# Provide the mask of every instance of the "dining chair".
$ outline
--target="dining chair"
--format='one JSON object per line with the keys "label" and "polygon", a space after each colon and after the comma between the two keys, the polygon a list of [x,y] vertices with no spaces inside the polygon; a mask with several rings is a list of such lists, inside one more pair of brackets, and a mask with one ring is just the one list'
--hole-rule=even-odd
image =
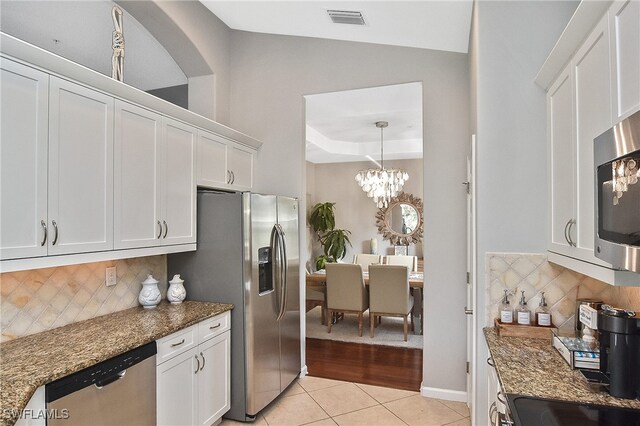
{"label": "dining chair", "polygon": [[307,285],[306,290],[306,300],[308,306],[321,306],[321,324],[324,325],[326,324],[326,285]]}
{"label": "dining chair", "polygon": [[418,260],[417,256],[397,255],[389,255],[385,257],[385,263],[389,265],[402,265],[408,267],[410,270],[410,272],[417,272],[418,268]]}
{"label": "dining chair", "polygon": [[350,264],[328,263],[326,266],[326,272],[328,327],[328,333],[331,333],[332,319],[333,313],[341,312],[344,313],[353,313],[358,315],[358,326],[359,336],[362,337],[363,329],[363,322],[364,312],[369,308],[369,296],[365,285],[361,266],[357,264]]}
{"label": "dining chair", "polygon": [[368,266],[372,264],[382,264],[383,260],[383,256],[379,255],[369,254],[354,254],[353,264],[357,264],[360,265],[363,271],[367,271]]}
{"label": "dining chair", "polygon": [[413,317],[411,314],[413,306],[413,298],[410,294],[409,279],[409,268],[401,265],[371,265],[369,268],[369,292],[370,302],[369,307],[370,337],[374,338],[374,332],[376,317],[387,316],[403,317],[404,323],[404,341],[407,341],[408,327],[408,317],[411,316],[411,327],[413,330]]}

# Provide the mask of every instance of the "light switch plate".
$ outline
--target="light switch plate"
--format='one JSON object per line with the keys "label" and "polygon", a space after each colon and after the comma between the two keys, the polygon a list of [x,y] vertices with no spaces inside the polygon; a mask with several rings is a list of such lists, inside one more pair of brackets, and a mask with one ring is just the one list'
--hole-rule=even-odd
{"label": "light switch plate", "polygon": [[105,278],[106,286],[115,286],[117,282],[116,277],[116,267],[108,267],[110,268],[106,268],[106,276]]}

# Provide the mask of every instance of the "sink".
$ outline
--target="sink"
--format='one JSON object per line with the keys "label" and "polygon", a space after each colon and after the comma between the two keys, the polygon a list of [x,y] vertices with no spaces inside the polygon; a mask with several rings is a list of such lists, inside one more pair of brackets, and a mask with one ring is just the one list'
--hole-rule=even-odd
{"label": "sink", "polygon": [[640,410],[609,406],[603,406],[556,400],[543,399],[519,395],[507,394],[507,401],[516,426],[589,426],[593,425],[602,426],[640,426]]}

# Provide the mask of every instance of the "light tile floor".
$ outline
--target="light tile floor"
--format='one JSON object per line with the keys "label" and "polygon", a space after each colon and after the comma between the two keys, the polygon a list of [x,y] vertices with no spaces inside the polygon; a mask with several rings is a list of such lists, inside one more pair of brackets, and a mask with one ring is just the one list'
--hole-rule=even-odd
{"label": "light tile floor", "polygon": [[[286,426],[307,425],[322,426],[326,425],[355,426],[431,425],[471,426],[468,407],[463,403],[422,397],[418,392],[408,391],[306,376],[295,381],[281,396],[262,411],[253,424],[259,426]],[[220,426],[236,426],[245,424],[229,420],[223,420]]]}

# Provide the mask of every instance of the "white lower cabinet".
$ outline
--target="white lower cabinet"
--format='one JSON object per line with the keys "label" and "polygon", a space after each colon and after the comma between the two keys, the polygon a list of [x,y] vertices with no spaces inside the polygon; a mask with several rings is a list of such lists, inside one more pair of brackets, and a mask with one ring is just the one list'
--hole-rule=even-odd
{"label": "white lower cabinet", "polygon": [[230,312],[225,313],[158,340],[157,373],[157,424],[162,425],[211,425],[230,409]]}

